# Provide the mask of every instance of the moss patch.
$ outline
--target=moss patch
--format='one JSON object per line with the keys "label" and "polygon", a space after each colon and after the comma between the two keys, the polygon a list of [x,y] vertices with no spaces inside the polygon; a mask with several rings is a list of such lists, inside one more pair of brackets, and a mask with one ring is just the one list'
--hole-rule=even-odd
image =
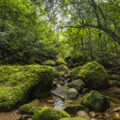
{"label": "moss patch", "polygon": [[45,61],[44,61],[40,64],[45,65],[55,66],[56,64],[56,62],[52,60],[47,60]]}
{"label": "moss patch", "polygon": [[81,67],[81,69],[78,75],[78,77],[82,79],[86,84],[88,88],[94,89],[98,89],[105,88],[108,86],[108,74],[104,67],[95,61],[94,62],[90,62]]}
{"label": "moss patch", "polygon": [[60,58],[59,57],[56,61],[57,65],[66,65],[67,64],[64,59]]}
{"label": "moss patch", "polygon": [[45,108],[41,108],[39,111],[39,109],[34,112],[33,120],[58,120],[65,117],[70,117],[69,114],[64,111],[60,110],[57,110],[53,108],[49,107],[43,107]]}
{"label": "moss patch", "polygon": [[[36,97],[41,98],[45,97],[49,92],[51,88],[53,83],[53,79],[55,72],[55,70],[51,67],[47,66],[33,65],[27,65],[25,66],[0,66],[0,110],[8,110],[14,107],[16,104],[21,103],[31,97],[36,98]],[[36,93],[40,92],[39,93],[39,94]],[[38,90],[39,88],[39,92]]]}
{"label": "moss patch", "polygon": [[93,110],[99,112],[106,110],[110,105],[110,102],[108,97],[104,95],[103,95],[98,92],[94,90],[91,91],[91,92],[85,95],[82,99],[82,103],[86,106],[91,110]]}
{"label": "moss patch", "polygon": [[74,77],[77,76],[80,71],[81,67],[82,66],[79,66],[74,68],[70,71],[70,75]]}
{"label": "moss patch", "polygon": [[80,104],[71,104],[73,105],[68,105],[64,110],[70,114],[76,114],[78,111],[83,110],[87,111],[88,112],[89,111],[88,108]]}
{"label": "moss patch", "polygon": [[70,118],[63,118],[59,120],[86,120],[88,119],[77,117],[72,117]]}
{"label": "moss patch", "polygon": [[20,113],[27,114],[33,114],[34,113],[34,109],[35,111],[39,106],[40,108],[40,103],[38,99],[35,100],[27,104],[23,105],[19,108]]}

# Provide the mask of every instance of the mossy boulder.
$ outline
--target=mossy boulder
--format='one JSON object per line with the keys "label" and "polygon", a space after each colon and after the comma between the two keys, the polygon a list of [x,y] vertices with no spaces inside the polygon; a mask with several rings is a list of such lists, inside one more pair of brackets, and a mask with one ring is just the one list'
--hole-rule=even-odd
{"label": "mossy boulder", "polygon": [[69,72],[69,68],[65,65],[60,65],[56,68],[57,72],[63,71],[61,72],[64,72],[64,74],[68,74]]}
{"label": "mossy boulder", "polygon": [[45,107],[40,109],[39,109],[34,112],[33,120],[58,120],[65,117],[70,117],[70,115],[66,112],[62,110],[57,110],[53,108],[49,107]]}
{"label": "mossy boulder", "polygon": [[70,75],[73,77],[77,76],[80,71],[81,67],[82,66],[78,66],[74,68],[70,71]]}
{"label": "mossy boulder", "polygon": [[117,74],[114,74],[110,75],[110,80],[120,80],[120,76]]}
{"label": "mossy boulder", "polygon": [[55,66],[56,64],[56,62],[52,60],[48,60],[44,61],[40,64],[44,65]]}
{"label": "mossy boulder", "polygon": [[51,67],[47,66],[35,65],[28,65],[24,66],[0,66],[0,110],[8,110],[12,108],[17,104],[20,104],[24,102],[32,97],[33,98],[42,98],[48,95],[49,91],[50,91],[52,86],[55,73],[55,69]]}
{"label": "mossy boulder", "polygon": [[89,108],[89,109],[97,112],[101,112],[107,109],[110,105],[109,97],[106,96],[101,94],[101,93],[98,92],[94,90],[91,91],[91,92],[85,95],[82,99],[82,104]]}
{"label": "mossy boulder", "polygon": [[20,113],[27,114],[33,114],[36,109],[40,107],[40,103],[38,99],[35,100],[29,103],[22,105],[19,109]]}
{"label": "mossy boulder", "polygon": [[79,104],[72,104],[65,107],[67,108],[63,109],[70,114],[76,114],[78,111],[83,110],[87,112],[89,111],[88,108],[83,105]]}
{"label": "mossy boulder", "polygon": [[64,59],[60,58],[59,57],[56,61],[57,65],[66,65],[67,64]]}
{"label": "mossy boulder", "polygon": [[88,119],[77,117],[72,117],[70,118],[63,118],[59,120],[88,120]]}
{"label": "mossy boulder", "polygon": [[80,71],[78,75],[79,79],[80,78],[85,82],[87,87],[93,89],[102,89],[107,87],[108,85],[108,74],[104,67],[95,61],[91,62],[90,62],[82,66]]}
{"label": "mossy boulder", "polygon": [[80,91],[85,87],[85,83],[80,79],[76,79],[78,80],[75,80],[69,83],[68,86],[68,87],[78,89],[76,90]]}

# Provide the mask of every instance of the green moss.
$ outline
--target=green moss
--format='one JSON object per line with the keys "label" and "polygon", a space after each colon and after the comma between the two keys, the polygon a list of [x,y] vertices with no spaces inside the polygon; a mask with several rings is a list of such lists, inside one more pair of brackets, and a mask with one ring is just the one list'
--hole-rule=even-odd
{"label": "green moss", "polygon": [[112,74],[111,76],[110,74],[110,79],[113,80],[119,80],[120,78],[120,76],[116,74]]}
{"label": "green moss", "polygon": [[65,117],[70,117],[69,114],[64,111],[60,110],[57,110],[53,108],[47,107],[45,107],[39,110],[36,110],[34,113],[33,120],[58,120]]}
{"label": "green moss", "polygon": [[97,89],[106,88],[108,85],[108,74],[104,67],[95,61],[94,62],[90,62],[81,67],[81,69],[78,75],[78,77],[82,79],[86,84],[88,88]]}
{"label": "green moss", "polygon": [[55,66],[56,64],[56,62],[52,60],[47,60],[45,61],[44,61],[40,64],[45,65]]}
{"label": "green moss", "polygon": [[88,112],[90,110],[86,109],[88,108],[80,104],[71,104],[73,105],[68,105],[64,110],[70,114],[76,114],[78,111],[83,110],[87,111]]}
{"label": "green moss", "polygon": [[[37,97],[40,98],[44,97],[47,95],[51,88],[53,83],[53,79],[55,72],[55,70],[51,67],[47,66],[33,65],[27,65],[25,66],[0,66],[0,110],[8,110],[14,107],[16,104],[21,103],[26,100],[30,98],[30,97],[37,98]],[[38,93],[39,88],[39,94],[35,94]],[[44,96],[43,94],[44,92]]]}
{"label": "green moss", "polygon": [[33,114],[34,110],[36,110],[39,106],[40,108],[40,103],[38,99],[35,100],[27,104],[23,105],[19,108],[20,113],[29,114]]}
{"label": "green moss", "polygon": [[82,99],[82,103],[86,106],[91,110],[93,110],[99,112],[106,110],[110,105],[110,102],[108,97],[104,95],[103,95],[98,92],[94,90],[91,91],[91,92],[85,95]]}
{"label": "green moss", "polygon": [[60,65],[56,68],[57,72],[63,71],[64,73],[68,73],[69,72],[69,68],[65,65]]}
{"label": "green moss", "polygon": [[77,76],[80,71],[81,67],[82,66],[79,66],[74,68],[70,71],[70,75],[73,76]]}
{"label": "green moss", "polygon": [[64,59],[60,58],[59,57],[56,61],[57,65],[63,65],[61,64],[66,65],[67,64]]}
{"label": "green moss", "polygon": [[59,120],[88,120],[85,118],[76,117],[72,117],[70,118],[63,118]]}

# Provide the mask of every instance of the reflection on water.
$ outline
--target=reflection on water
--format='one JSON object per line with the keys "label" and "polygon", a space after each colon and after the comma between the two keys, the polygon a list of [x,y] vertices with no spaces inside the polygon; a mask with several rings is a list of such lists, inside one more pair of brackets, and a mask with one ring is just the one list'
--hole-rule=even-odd
{"label": "reflection on water", "polygon": [[[65,107],[65,101],[64,101],[60,98],[56,96],[53,97],[54,103],[54,108],[59,110],[63,110]],[[66,96],[67,91],[67,87],[62,86],[58,84],[56,89],[54,91],[56,94],[65,98],[66,98],[67,94]]]}

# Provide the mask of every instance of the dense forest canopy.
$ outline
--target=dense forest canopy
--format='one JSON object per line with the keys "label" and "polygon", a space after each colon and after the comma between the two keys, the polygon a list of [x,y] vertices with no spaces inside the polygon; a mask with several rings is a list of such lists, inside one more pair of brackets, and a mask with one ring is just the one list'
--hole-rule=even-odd
{"label": "dense forest canopy", "polygon": [[[97,59],[98,61],[101,56],[106,59],[110,60],[117,56],[118,58],[120,51],[120,22],[119,24],[120,18],[119,12],[120,10],[120,0],[73,0],[75,1],[69,0],[15,0],[17,1],[9,0],[1,0],[0,3],[0,52],[0,57],[1,63],[22,63],[20,64],[27,63],[27,64],[34,63],[39,63],[46,59],[55,59],[58,57],[63,57],[65,58],[70,57],[74,58],[78,57],[82,57],[83,60],[90,60]],[[99,61],[104,61],[103,59]]]}

